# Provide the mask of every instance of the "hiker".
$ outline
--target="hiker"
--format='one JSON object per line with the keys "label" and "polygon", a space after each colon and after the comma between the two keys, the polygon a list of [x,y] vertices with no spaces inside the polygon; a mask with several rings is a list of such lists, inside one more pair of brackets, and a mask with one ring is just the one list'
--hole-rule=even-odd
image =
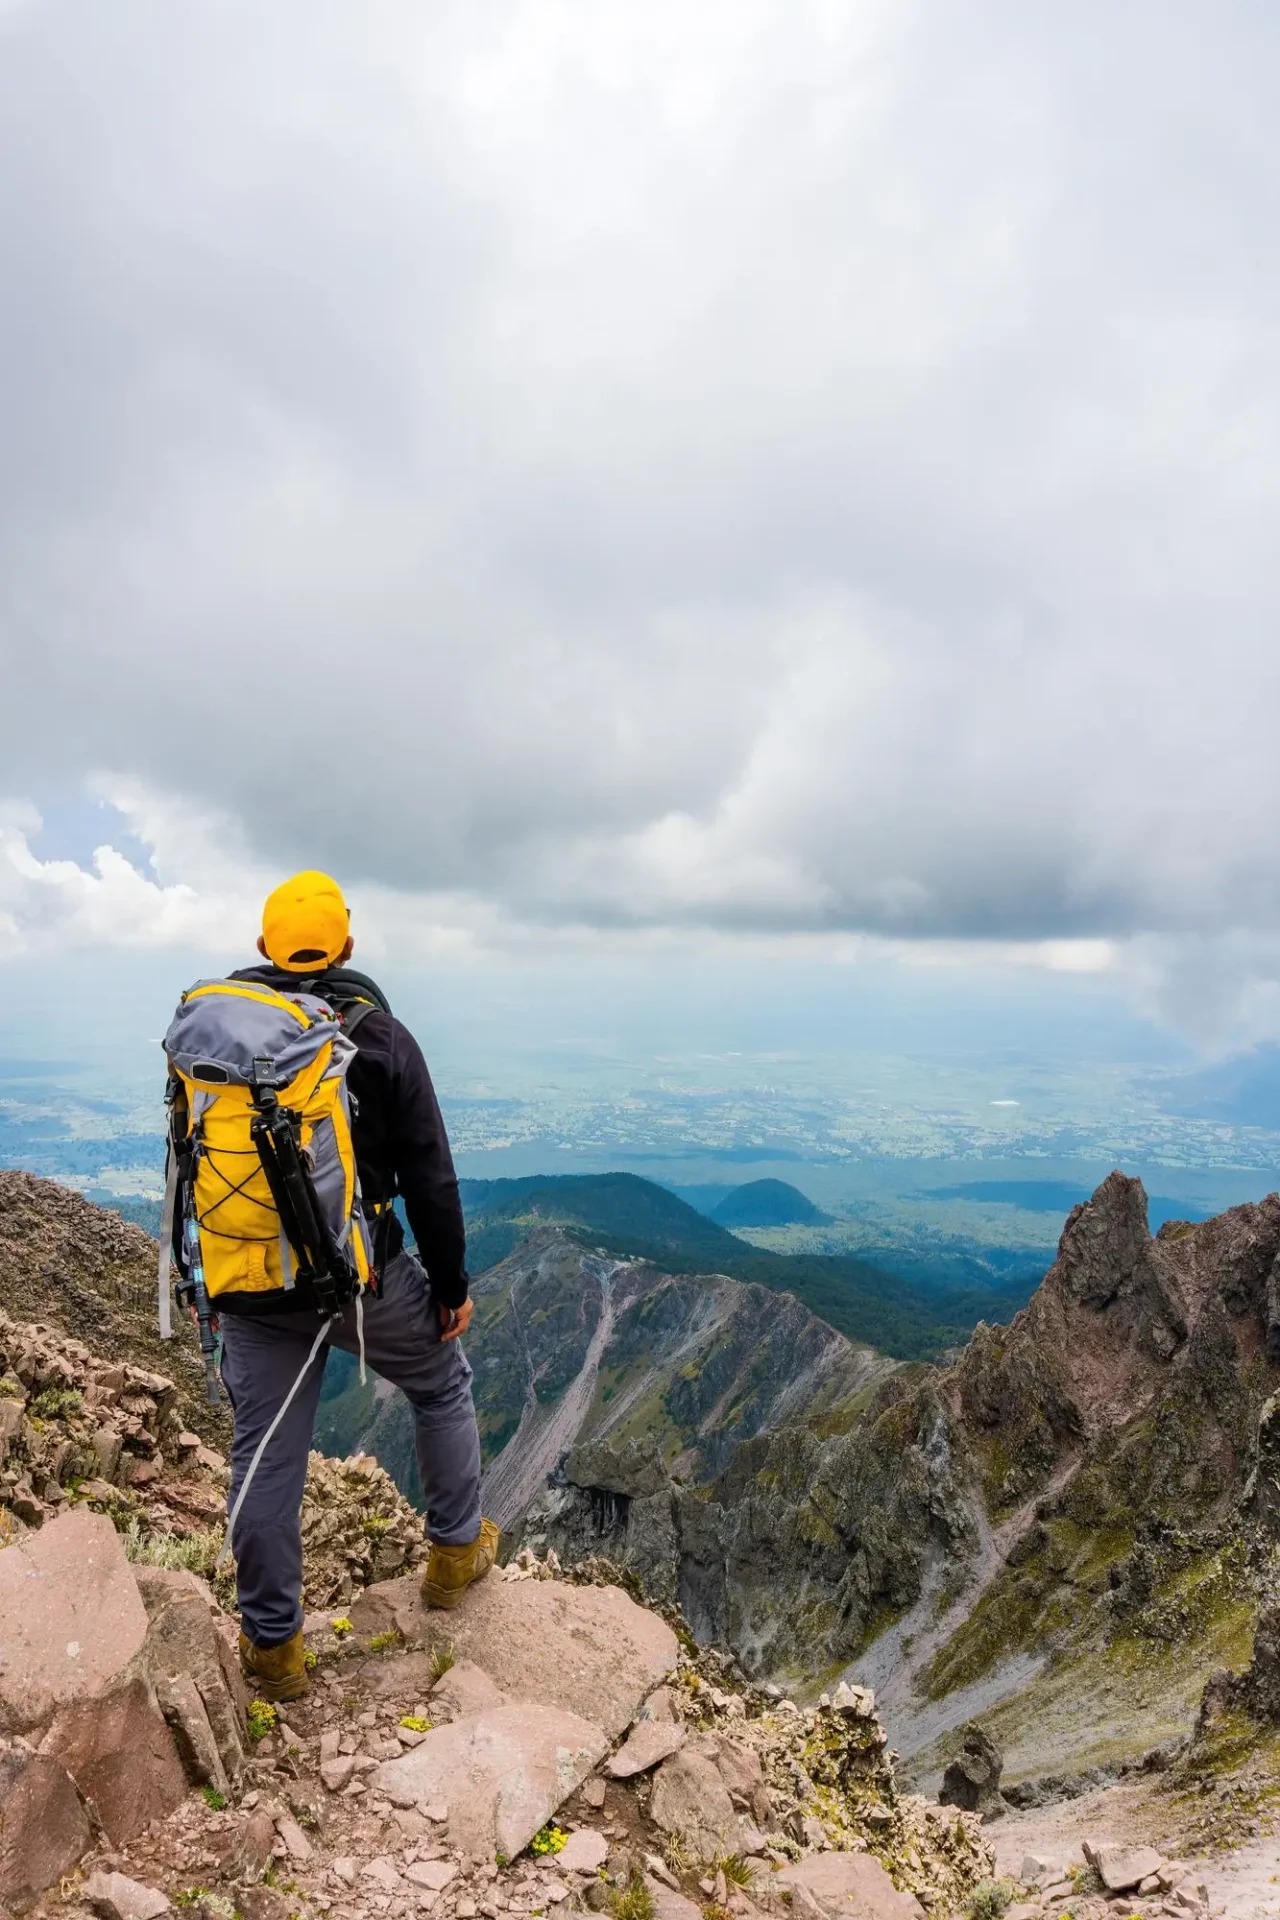
{"label": "hiker", "polygon": [[[264,962],[188,991],[165,1038],[176,1106],[167,1212],[186,1204],[188,1223],[175,1219],[170,1239],[188,1290],[177,1298],[216,1312],[222,1335],[221,1375],[234,1412],[230,1544],[236,1558],[242,1671],[267,1701],[293,1701],[307,1689],[301,1601],[303,1566],[300,1509],[328,1345],[339,1347],[404,1391],[412,1410],[430,1543],[421,1590],[426,1607],[450,1607],[495,1563],[499,1529],[480,1514],[480,1447],[468,1365],[460,1341],[472,1319],[461,1205],[446,1131],[423,1055],[374,983],[348,966],[353,950],[347,905],[335,880],[311,871],[297,874],[267,897],[257,946]],[[418,1252],[408,1252],[392,1199],[399,1193]],[[168,1245],[162,1247],[161,1330],[168,1311]]]}

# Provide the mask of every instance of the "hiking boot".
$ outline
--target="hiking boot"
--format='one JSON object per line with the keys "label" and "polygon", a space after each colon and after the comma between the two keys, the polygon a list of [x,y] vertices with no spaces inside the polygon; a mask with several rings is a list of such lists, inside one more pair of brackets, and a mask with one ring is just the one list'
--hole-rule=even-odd
{"label": "hiking boot", "polygon": [[304,1637],[301,1628],[292,1638],[281,1644],[268,1648],[257,1646],[242,1631],[239,1637],[239,1652],[241,1671],[259,1698],[271,1703],[290,1702],[300,1698],[308,1691],[309,1679],[306,1667]]}
{"label": "hiking boot", "polygon": [[451,1545],[431,1542],[422,1583],[422,1596],[426,1608],[448,1609],[457,1605],[469,1585],[485,1576],[494,1564],[500,1539],[498,1526],[489,1519],[482,1519],[477,1539],[469,1544]]}

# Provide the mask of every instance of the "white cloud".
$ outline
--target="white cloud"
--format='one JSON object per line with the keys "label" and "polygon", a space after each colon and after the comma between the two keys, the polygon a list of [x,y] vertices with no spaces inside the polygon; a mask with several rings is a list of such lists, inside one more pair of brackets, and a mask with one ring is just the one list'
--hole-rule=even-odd
{"label": "white cloud", "polygon": [[1264,719],[1280,705],[1274,527],[1280,500],[1274,319],[1275,36],[1253,8],[1059,8],[760,0],[696,7],[505,0],[184,10],[145,0],[92,10],[39,0],[6,16],[0,87],[0,228],[9,292],[0,321],[0,752],[11,791],[49,793],[107,765],[155,857],[155,876],[42,866],[14,819],[0,842],[0,910],[8,939],[205,940],[248,913],[281,867],[319,862],[343,874],[378,936],[452,950],[582,940],[588,926],[644,937],[901,941],[925,964],[985,952],[1021,966],[1122,975],[1183,1024],[1215,997],[1227,1027],[1270,1022],[1280,924],[1280,766]]}

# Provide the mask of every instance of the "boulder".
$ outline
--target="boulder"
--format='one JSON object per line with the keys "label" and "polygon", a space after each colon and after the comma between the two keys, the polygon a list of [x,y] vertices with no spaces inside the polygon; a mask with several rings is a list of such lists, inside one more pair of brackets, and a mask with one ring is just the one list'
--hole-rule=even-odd
{"label": "boulder", "polygon": [[940,1804],[980,1813],[985,1818],[995,1818],[1005,1810],[998,1787],[1004,1763],[1002,1750],[986,1730],[975,1722],[962,1729],[962,1743],[958,1756],[946,1767],[939,1796]]}
{"label": "boulder", "polygon": [[791,1891],[793,1911],[808,1915],[810,1920],[925,1920],[925,1910],[913,1895],[898,1892],[882,1864],[869,1853],[823,1852],[784,1867],[774,1876],[773,1887]]}
{"label": "boulder", "polygon": [[20,1746],[0,1750],[0,1903],[20,1912],[72,1868],[88,1846],[92,1836],[88,1817],[70,1776],[56,1758]]}
{"label": "boulder", "polygon": [[601,1728],[556,1705],[528,1702],[495,1708],[432,1730],[419,1746],[395,1760],[382,1763],[369,1776],[370,1784],[397,1805],[448,1802],[447,1834],[451,1845],[477,1859],[492,1860],[496,1852],[513,1859],[601,1760],[610,1742]]}
{"label": "boulder", "polygon": [[718,1770],[733,1800],[750,1805],[765,1787],[764,1774],[759,1754],[753,1747],[732,1738],[719,1735],[715,1739],[715,1759]]}
{"label": "boulder", "polygon": [[187,1789],[187,1777],[153,1689],[143,1674],[134,1671],[101,1694],[60,1708],[41,1744],[41,1751],[59,1760],[93,1810],[109,1842],[123,1846],[154,1819],[163,1819],[184,1799]]}
{"label": "boulder", "polygon": [[457,1875],[458,1867],[456,1863],[448,1860],[427,1860],[410,1864],[404,1871],[404,1879],[425,1890],[438,1893],[448,1886]]}
{"label": "boulder", "polygon": [[[112,1846],[121,1846],[181,1803],[190,1782],[226,1789],[242,1767],[244,1696],[230,1639],[206,1588],[191,1574],[130,1566],[110,1519],[81,1507],[52,1518],[41,1531],[0,1552],[0,1730],[24,1734],[24,1747],[37,1749],[44,1768],[33,1768],[18,1746],[5,1764],[15,1781],[3,1807],[6,1874],[22,1888],[46,1871],[56,1880],[87,1842],[91,1819]],[[48,1831],[25,1832],[28,1820]]]}
{"label": "boulder", "polygon": [[115,1527],[106,1516],[75,1508],[0,1551],[0,1618],[5,1622],[0,1644],[0,1732],[20,1733],[46,1724],[60,1708],[102,1693],[140,1652],[147,1634],[147,1613]]}
{"label": "boulder", "polygon": [[603,1867],[609,1855],[609,1844],[604,1834],[592,1828],[584,1827],[571,1832],[555,1863],[560,1871],[593,1874]]}
{"label": "boulder", "polygon": [[233,1834],[223,1858],[223,1870],[230,1879],[257,1880],[266,1871],[276,1851],[275,1823],[265,1808],[258,1806],[251,1810]]}
{"label": "boulder", "polygon": [[718,1743],[713,1735],[698,1735],[663,1763],[655,1776],[650,1802],[650,1818],[666,1832],[678,1832],[695,1857],[706,1860],[740,1851],[741,1836],[738,1818],[727,1787],[718,1768]]}
{"label": "boulder", "polygon": [[423,1637],[427,1628],[427,1618],[422,1602],[419,1577],[412,1575],[378,1582],[365,1588],[344,1610],[356,1633],[364,1641],[390,1633],[399,1635],[403,1640],[412,1641]]}
{"label": "boulder", "polygon": [[1159,1872],[1166,1865],[1163,1856],[1149,1846],[1132,1846],[1105,1841],[1094,1843],[1086,1841],[1083,1846],[1085,1857],[1097,1872],[1108,1894],[1122,1893],[1136,1887],[1144,1879]]}
{"label": "boulder", "polygon": [[670,1757],[684,1745],[685,1727],[673,1720],[641,1720],[633,1729],[620,1749],[607,1762],[606,1770],[613,1778],[626,1779],[651,1769]]}
{"label": "boulder", "polygon": [[[619,1738],[632,1722],[642,1701],[675,1665],[678,1651],[675,1635],[663,1621],[628,1598],[619,1588],[576,1586],[556,1580],[508,1581],[492,1576],[471,1588],[448,1622],[457,1664],[465,1661],[482,1670],[499,1691],[513,1699],[533,1699],[602,1728],[610,1741]],[[350,1616],[361,1634],[413,1622],[413,1632],[423,1633],[424,1621],[417,1580],[411,1577],[371,1587],[350,1609]]]}
{"label": "boulder", "polygon": [[91,1875],[85,1889],[85,1896],[90,1906],[105,1920],[159,1920],[159,1916],[170,1910],[170,1901],[164,1893],[117,1872],[98,1871]]}

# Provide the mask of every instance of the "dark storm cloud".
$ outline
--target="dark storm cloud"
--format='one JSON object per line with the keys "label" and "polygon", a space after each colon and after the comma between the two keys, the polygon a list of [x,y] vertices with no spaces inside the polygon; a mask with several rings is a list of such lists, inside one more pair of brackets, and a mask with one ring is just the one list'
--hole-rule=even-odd
{"label": "dark storm cloud", "polygon": [[85,8],[39,0],[0,12],[0,617],[6,669],[0,747],[11,793],[49,792],[99,768],[235,816],[260,859],[324,861],[356,880],[470,895],[508,917],[1005,939],[1276,930],[1277,506],[1276,28],[1254,7],[760,5],[399,4]]}

